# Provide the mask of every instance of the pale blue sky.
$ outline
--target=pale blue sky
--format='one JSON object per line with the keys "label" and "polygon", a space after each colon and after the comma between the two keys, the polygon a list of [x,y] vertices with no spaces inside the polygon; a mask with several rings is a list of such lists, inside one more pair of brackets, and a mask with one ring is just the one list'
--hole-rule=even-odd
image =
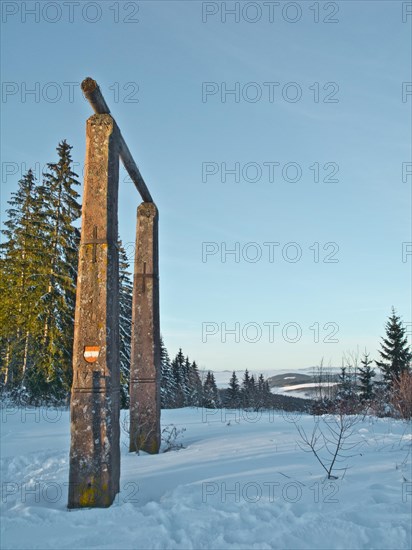
{"label": "pale blue sky", "polygon": [[[321,358],[339,365],[343,352],[367,346],[373,358],[392,304],[407,323],[412,321],[410,283],[412,255],[402,262],[402,242],[411,242],[411,175],[402,182],[402,163],[411,162],[411,94],[402,98],[402,82],[411,82],[411,3],[388,1],[274,3],[271,23],[267,3],[240,2],[239,23],[229,14],[225,23],[221,2],[109,2],[60,3],[61,19],[54,2],[25,2],[38,11],[36,15],[24,14],[21,2],[3,2],[2,63],[3,97],[1,213],[4,220],[5,203],[16,186],[22,163],[41,166],[53,159],[57,142],[65,137],[72,146],[75,162],[84,163],[85,119],[92,114],[77,85],[86,75],[97,79],[160,211],[161,323],[165,342],[173,355],[179,346],[202,366],[213,369],[299,368],[316,364]],[[122,172],[120,187],[120,231],[124,243],[133,243],[138,194]],[[253,182],[253,167],[237,183],[231,174],[222,182],[222,162],[229,168],[255,163],[262,172],[261,181]],[[262,326],[262,339],[254,344],[244,340],[242,330],[248,322]],[[241,254],[245,243],[258,243],[246,251],[262,250],[262,259],[252,264]],[[222,242],[231,250],[239,242],[240,262],[228,254],[226,264],[221,261]],[[230,328],[240,327],[240,343],[232,336],[221,342],[222,322]],[[217,243],[218,253],[201,262],[203,242]],[[303,337],[294,343],[282,340],[282,328],[290,340],[297,334],[286,323],[299,323]],[[296,248],[283,246],[295,241],[302,253],[301,261],[287,262],[281,251],[293,258]],[[202,340],[202,323],[212,323],[220,332]],[[293,167],[281,173],[287,163],[297,163],[303,172],[299,181],[293,182]],[[331,331],[328,322],[338,325],[337,343],[322,342]],[[337,243],[336,264],[321,261],[336,248],[336,244],[323,251],[324,243]],[[232,89],[239,82],[239,102],[231,94],[222,102],[222,88]],[[220,170],[202,181],[202,162]],[[208,82],[218,93],[201,98],[203,83]],[[336,183],[321,181],[337,165]],[[269,328],[262,323],[281,323],[274,328],[274,342],[269,342]],[[271,263],[267,242],[278,242]],[[319,322],[321,342],[314,342],[314,324]],[[320,163],[320,181],[315,183],[313,165]],[[314,262],[314,243],[319,243],[320,262]],[[258,102],[249,101],[257,90],[263,94]],[[268,166],[273,166],[275,181],[269,181]],[[253,326],[246,333],[246,340],[255,337]],[[248,22],[261,10],[261,18],[256,23]],[[24,91],[37,88],[38,98]],[[303,96],[297,101],[292,101],[297,90]],[[337,23],[322,22],[327,18],[339,19]],[[320,22],[314,22],[318,6]],[[140,20],[126,24],[125,18]],[[237,3],[226,2],[227,10]]]}

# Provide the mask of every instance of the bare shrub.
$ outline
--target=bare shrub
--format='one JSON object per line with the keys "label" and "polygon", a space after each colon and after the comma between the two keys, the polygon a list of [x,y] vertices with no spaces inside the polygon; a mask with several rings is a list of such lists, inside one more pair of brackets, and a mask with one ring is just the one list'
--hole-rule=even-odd
{"label": "bare shrub", "polygon": [[400,417],[404,419],[410,419],[412,416],[412,373],[404,370],[398,378],[394,379],[391,394],[391,404]]}
{"label": "bare shrub", "polygon": [[358,415],[347,415],[342,409],[336,414],[317,417],[311,434],[307,434],[304,428],[295,423],[301,440],[297,442],[302,451],[311,452],[325,471],[328,479],[338,479],[338,476],[333,475],[333,471],[345,470],[347,468],[337,468],[336,465],[355,455],[350,452],[361,443],[358,441],[354,441],[355,432],[354,427],[361,419]]}
{"label": "bare shrub", "polygon": [[182,428],[178,429],[175,425],[171,424],[164,427],[162,431],[161,436],[162,441],[164,445],[163,452],[167,452],[173,450],[177,450],[183,448],[183,444],[177,440],[184,435],[183,434],[186,430],[186,428]]}

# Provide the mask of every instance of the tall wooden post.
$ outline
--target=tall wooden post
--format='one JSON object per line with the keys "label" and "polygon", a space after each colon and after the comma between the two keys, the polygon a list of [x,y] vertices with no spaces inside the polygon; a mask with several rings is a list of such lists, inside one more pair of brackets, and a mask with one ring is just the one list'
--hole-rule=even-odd
{"label": "tall wooden post", "polygon": [[141,203],[137,211],[137,220],[134,277],[130,380],[130,451],[144,450],[149,453],[158,453],[160,446],[160,332],[159,309],[158,244],[158,212],[154,203]]}
{"label": "tall wooden post", "polygon": [[82,224],[78,271],[73,358],[73,382],[71,400],[71,440],[68,508],[110,506],[119,490],[120,465],[119,426],[119,390],[120,380],[119,357],[119,323],[118,222],[119,131],[113,118],[108,114],[95,114],[87,120],[85,180],[82,213]]}
{"label": "tall wooden post", "polygon": [[160,343],[158,265],[158,214],[149,191],[115,122],[96,82],[88,77],[82,83],[82,89],[96,114],[88,119],[86,141],[86,167],[82,214],[82,225],[77,286],[73,359],[73,382],[71,400],[71,439],[68,508],[110,506],[119,490],[120,467],[119,424],[120,401],[119,314],[118,229],[118,192],[119,156],[144,201],[138,209],[133,307],[130,395],[131,434],[130,447],[132,451],[143,449],[152,453],[158,452],[160,445]]}

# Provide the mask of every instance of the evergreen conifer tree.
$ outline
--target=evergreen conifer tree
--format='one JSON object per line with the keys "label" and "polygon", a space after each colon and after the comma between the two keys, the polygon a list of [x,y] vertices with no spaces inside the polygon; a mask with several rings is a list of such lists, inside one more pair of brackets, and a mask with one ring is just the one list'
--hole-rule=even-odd
{"label": "evergreen conifer tree", "polygon": [[249,384],[249,388],[248,392],[249,396],[249,406],[255,408],[258,400],[257,389],[258,387],[255,381],[255,378],[253,374],[250,377]]}
{"label": "evergreen conifer tree", "polygon": [[191,395],[190,374],[190,370],[191,364],[188,356],[187,355],[183,363],[183,382],[184,402],[184,406],[190,406],[191,404]]}
{"label": "evergreen conifer tree", "polygon": [[179,351],[175,357],[172,362],[172,369],[176,390],[175,403],[175,407],[185,407],[185,377],[184,368],[185,360],[181,347]]}
{"label": "evergreen conifer tree", "polygon": [[219,395],[214,376],[212,372],[208,371],[203,387],[203,406],[206,408],[219,408],[220,404],[220,399]]}
{"label": "evergreen conifer tree", "polygon": [[189,395],[189,404],[196,407],[201,406],[202,402],[202,396],[203,390],[198,368],[196,363],[197,362],[193,361],[190,366],[189,373],[189,386],[190,390]]}
{"label": "evergreen conifer tree", "polygon": [[400,318],[396,313],[395,309],[392,307],[392,313],[386,324],[386,336],[382,338],[380,354],[381,360],[375,362],[383,374],[384,381],[388,388],[392,387],[393,383],[399,380],[402,373],[410,371],[412,356],[411,349],[407,341],[406,330]]}
{"label": "evergreen conifer tree", "polygon": [[33,173],[30,169],[18,183],[18,188],[9,201],[11,208],[7,209],[8,218],[2,233],[5,237],[5,242],[0,245],[0,270],[1,274],[0,289],[0,357],[3,383],[7,388],[17,390],[24,385],[27,372],[32,366],[36,338],[41,330],[38,317],[41,311],[42,303],[44,266],[42,257],[46,246],[42,233],[43,220],[42,205],[39,195],[39,189]]}
{"label": "evergreen conifer tree", "polygon": [[263,374],[259,374],[257,386],[255,392],[254,407],[257,411],[265,407],[269,406],[270,402],[270,391],[268,382],[264,378]]}
{"label": "evergreen conifer tree", "polygon": [[48,244],[47,251],[42,258],[46,274],[44,278],[44,290],[40,317],[42,321],[41,353],[37,355],[30,382],[32,392],[40,392],[47,386],[46,395],[59,399],[66,395],[70,389],[72,377],[72,357],[74,322],[75,296],[77,274],[78,250],[80,239],[80,231],[74,224],[81,214],[81,207],[77,200],[79,196],[75,188],[80,184],[72,168],[71,146],[64,140],[57,146],[58,162],[47,164],[48,172],[44,173],[43,183],[39,191],[43,206],[44,217],[43,224],[43,239]]}
{"label": "evergreen conifer tree", "polygon": [[359,369],[359,376],[358,374],[360,385],[360,398],[363,400],[370,400],[373,396],[373,377],[375,376],[375,372],[371,366],[373,361],[369,359],[369,354],[365,352],[360,364],[362,365]]}
{"label": "evergreen conifer tree", "polygon": [[130,276],[129,267],[129,263],[126,252],[119,238],[118,246],[119,250],[119,313],[120,375],[120,395],[122,408],[128,408],[129,404],[130,361],[131,355],[131,337],[132,315],[132,302],[133,288]]}
{"label": "evergreen conifer tree", "polygon": [[243,407],[246,408],[250,406],[250,378],[248,370],[246,368],[242,382],[241,390],[242,404]]}
{"label": "evergreen conifer tree", "polygon": [[172,408],[176,406],[176,400],[177,388],[168,352],[162,337],[161,338],[160,346],[161,368],[161,408]]}
{"label": "evergreen conifer tree", "polygon": [[233,371],[232,375],[229,382],[229,387],[226,392],[226,406],[229,408],[236,408],[240,406],[241,402],[241,394],[240,387],[237,376],[235,371]]}

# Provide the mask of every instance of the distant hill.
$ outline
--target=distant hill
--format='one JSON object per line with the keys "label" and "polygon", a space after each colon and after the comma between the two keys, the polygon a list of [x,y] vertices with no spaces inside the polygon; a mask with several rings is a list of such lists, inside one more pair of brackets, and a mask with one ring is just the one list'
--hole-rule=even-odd
{"label": "distant hill", "polygon": [[[256,379],[261,372],[267,381],[268,380],[270,388],[280,388],[284,386],[307,384],[315,383],[314,374],[316,371],[316,367],[307,367],[290,371],[283,369],[269,369],[255,370],[252,368],[249,369],[249,374],[254,375]],[[221,371],[212,371],[215,377],[217,386],[222,389],[227,388],[233,370],[228,369]],[[328,367],[325,371],[325,377],[327,374],[329,382],[337,380],[337,375],[340,371],[340,368],[334,367]],[[244,370],[234,369],[240,383],[243,380]],[[207,369],[200,369],[201,378],[205,380]]]}
{"label": "distant hill", "polygon": [[305,374],[294,372],[284,373],[272,376],[267,379],[269,384],[269,388],[276,387],[280,387],[299,384],[312,383],[315,381],[313,376]]}

